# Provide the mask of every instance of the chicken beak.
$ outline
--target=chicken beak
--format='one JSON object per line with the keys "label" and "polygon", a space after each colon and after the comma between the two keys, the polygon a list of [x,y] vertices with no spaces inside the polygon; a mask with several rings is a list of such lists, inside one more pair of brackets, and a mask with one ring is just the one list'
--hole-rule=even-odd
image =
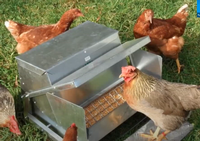
{"label": "chicken beak", "polygon": [[82,17],[83,17],[85,16],[81,13],[77,16]]}
{"label": "chicken beak", "polygon": [[119,78],[123,77],[123,74],[121,74],[120,73]]}
{"label": "chicken beak", "polygon": [[152,17],[149,18],[150,24],[152,24]]}

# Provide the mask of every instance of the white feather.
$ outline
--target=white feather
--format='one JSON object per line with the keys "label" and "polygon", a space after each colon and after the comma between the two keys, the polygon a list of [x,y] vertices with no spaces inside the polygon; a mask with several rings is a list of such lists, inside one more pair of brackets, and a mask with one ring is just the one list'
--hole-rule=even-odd
{"label": "white feather", "polygon": [[9,22],[7,21],[5,21],[5,26],[8,27],[9,27]]}
{"label": "white feather", "polygon": [[186,12],[188,8],[188,4],[183,5],[181,8],[180,7],[177,13],[182,12],[185,8]]}

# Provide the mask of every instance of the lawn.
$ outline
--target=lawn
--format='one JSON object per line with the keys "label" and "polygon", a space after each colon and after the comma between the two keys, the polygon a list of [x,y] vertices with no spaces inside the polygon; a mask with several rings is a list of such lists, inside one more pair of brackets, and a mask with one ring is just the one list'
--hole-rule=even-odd
{"label": "lawn", "polygon": [[[20,128],[23,134],[24,135],[18,137],[9,132],[9,130],[5,128],[0,130],[0,141],[23,141],[27,140],[32,141],[47,141],[47,135],[38,129],[32,124],[23,120],[23,107],[20,95],[20,84],[17,88],[15,84],[17,75],[18,75],[15,57],[18,55],[15,49],[16,45],[16,42],[4,25],[4,22],[9,19],[25,24],[37,26],[44,24],[56,23],[65,11],[73,7],[79,8],[84,13],[85,17],[78,18],[72,25],[71,28],[76,26],[88,20],[94,22],[105,25],[108,27],[118,30],[122,43],[133,39],[133,27],[138,17],[144,9],[149,8],[155,11],[155,17],[160,18],[168,18],[174,15],[181,6],[186,3],[189,5],[189,16],[186,29],[184,34],[185,44],[180,56],[180,62],[185,66],[183,71],[178,75],[177,72],[176,64],[174,60],[164,59],[163,64],[163,79],[175,82],[180,82],[190,84],[200,84],[200,72],[199,74],[200,66],[200,19],[196,18],[196,0],[162,0],[164,1],[156,0],[152,1],[152,0],[100,0],[47,0],[0,0],[0,66],[1,64],[0,73],[1,78],[0,83],[4,85],[8,88],[15,98],[16,102],[17,117],[20,123]],[[195,110],[192,115],[189,121],[194,124],[194,129],[183,141],[199,141],[200,137],[200,110]],[[110,140],[117,140],[114,135]],[[123,133],[123,129],[119,132]]]}

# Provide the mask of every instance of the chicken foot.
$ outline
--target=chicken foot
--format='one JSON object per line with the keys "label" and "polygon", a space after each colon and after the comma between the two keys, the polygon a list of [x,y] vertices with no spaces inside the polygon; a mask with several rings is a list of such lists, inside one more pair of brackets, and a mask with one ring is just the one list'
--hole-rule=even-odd
{"label": "chicken foot", "polygon": [[153,134],[153,132],[154,131],[150,130],[150,135],[146,134],[141,134],[140,133],[141,137],[148,138],[148,139],[153,141],[154,140],[157,138],[159,133],[160,129],[158,126],[156,130]]}
{"label": "chicken foot", "polygon": [[141,134],[140,133],[141,137],[149,139],[147,140],[150,141],[156,141],[154,140],[158,141],[162,141],[162,139],[166,139],[167,140],[166,136],[165,138],[166,134],[167,134],[171,131],[167,130],[161,134],[159,136],[160,129],[158,126],[156,130],[153,134],[153,132],[154,131],[150,130],[150,135],[146,134]]}
{"label": "chicken foot", "polygon": [[177,66],[178,70],[178,75],[180,73],[181,69],[184,65],[180,65],[179,58],[177,58],[176,61]]}

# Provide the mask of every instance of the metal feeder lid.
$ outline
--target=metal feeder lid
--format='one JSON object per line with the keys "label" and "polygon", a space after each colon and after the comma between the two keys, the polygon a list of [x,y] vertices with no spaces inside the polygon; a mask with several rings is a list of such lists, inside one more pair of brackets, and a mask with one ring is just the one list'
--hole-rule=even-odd
{"label": "metal feeder lid", "polygon": [[[71,29],[44,43],[16,57],[19,65],[29,70],[38,74],[38,75],[42,75],[45,73],[54,74],[59,72],[63,68],[67,68],[65,71],[65,76],[69,74],[100,56],[109,50],[117,46],[121,43],[118,35],[118,31],[107,27],[103,25],[98,24],[88,21],[87,21]],[[115,40],[111,48],[106,49],[107,46],[111,41]],[[92,56],[87,58],[88,54]],[[91,55],[93,52],[93,56]],[[85,61],[84,59],[85,56]]]}

